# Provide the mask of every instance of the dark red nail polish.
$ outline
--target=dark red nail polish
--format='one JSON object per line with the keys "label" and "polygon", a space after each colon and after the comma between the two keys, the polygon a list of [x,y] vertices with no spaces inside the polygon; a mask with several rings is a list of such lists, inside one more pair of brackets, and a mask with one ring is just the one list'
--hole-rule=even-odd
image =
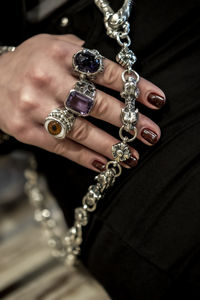
{"label": "dark red nail polish", "polygon": [[162,96],[156,95],[158,94],[150,93],[147,98],[148,102],[155,106],[155,107],[159,108],[163,107],[166,101],[166,99]]}
{"label": "dark red nail polish", "polygon": [[132,156],[131,157],[124,162],[124,163],[130,167],[135,167],[138,163],[138,159],[136,157]]}
{"label": "dark red nail polish", "polygon": [[92,164],[93,166],[94,167],[100,171],[102,172],[103,171],[106,169],[106,165],[103,163],[97,160],[94,160]]}
{"label": "dark red nail polish", "polygon": [[158,141],[158,135],[156,133],[149,129],[146,128],[142,130],[141,135],[143,138],[151,144],[153,145],[154,144]]}

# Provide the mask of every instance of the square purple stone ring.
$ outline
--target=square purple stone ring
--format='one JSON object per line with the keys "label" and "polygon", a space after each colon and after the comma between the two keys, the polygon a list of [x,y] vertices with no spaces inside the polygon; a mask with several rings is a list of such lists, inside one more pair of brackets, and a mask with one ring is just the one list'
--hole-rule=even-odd
{"label": "square purple stone ring", "polygon": [[83,81],[78,81],[76,84],[74,89],[70,90],[70,92],[65,102],[65,107],[71,111],[73,113],[79,116],[88,116],[95,102],[96,89],[94,85],[94,84],[91,83],[85,80]]}
{"label": "square purple stone ring", "polygon": [[70,92],[65,101],[65,107],[75,114],[79,116],[84,116],[82,117],[88,116],[93,106],[94,106],[96,93],[96,89],[94,85],[91,80],[95,78],[98,73],[102,72],[104,68],[103,65],[103,58],[97,50],[83,49],[74,54],[72,63],[75,73],[80,75],[80,80],[76,84],[74,88]]}

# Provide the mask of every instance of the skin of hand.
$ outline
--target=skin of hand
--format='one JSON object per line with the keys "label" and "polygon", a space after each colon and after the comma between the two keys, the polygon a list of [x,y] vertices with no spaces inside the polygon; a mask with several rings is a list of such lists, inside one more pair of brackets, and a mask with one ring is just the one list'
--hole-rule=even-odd
{"label": "skin of hand", "polygon": [[[111,146],[120,141],[115,138],[94,125],[85,118],[77,117],[72,129],[65,139],[61,140],[56,139],[49,134],[44,128],[44,121],[47,115],[54,109],[58,107],[62,107],[67,96],[77,80],[72,71],[72,58],[73,54],[80,50],[84,42],[74,35],[62,35],[58,36],[45,34],[41,34],[28,39],[16,48],[15,52],[3,54],[0,58],[0,128],[5,132],[22,142],[40,147],[46,150],[63,156],[93,170],[98,171],[92,164],[96,161],[106,164],[108,158],[112,160]],[[91,116],[105,121],[121,128],[121,121],[120,117],[121,109],[124,105],[122,102],[105,93],[98,89],[95,104],[92,109]],[[95,81],[98,84],[114,90],[121,91],[123,86],[121,75],[124,69],[117,64],[105,58],[104,63],[104,72],[98,75]],[[165,101],[165,96],[162,90],[147,80],[141,78],[139,82],[140,95],[138,101],[152,109],[158,109],[148,101],[148,97],[151,93],[161,96]],[[138,138],[147,145],[151,145],[142,133],[147,128],[157,135],[156,140],[159,140],[161,134],[158,126],[151,120],[140,113],[137,126],[138,132]],[[134,148],[130,147],[133,158],[139,159],[139,154]]]}

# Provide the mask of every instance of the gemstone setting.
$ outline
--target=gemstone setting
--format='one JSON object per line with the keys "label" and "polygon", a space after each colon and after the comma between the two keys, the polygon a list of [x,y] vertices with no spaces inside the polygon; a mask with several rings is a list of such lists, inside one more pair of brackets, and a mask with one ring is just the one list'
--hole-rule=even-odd
{"label": "gemstone setting", "polygon": [[88,51],[84,51],[86,52],[79,52],[75,57],[75,65],[78,66],[78,69],[83,72],[88,73],[95,73],[99,68],[100,64],[100,60],[94,57],[96,56]]}
{"label": "gemstone setting", "polygon": [[103,58],[97,50],[94,50],[85,49],[78,51],[73,57],[73,67],[75,71],[81,74],[83,74],[87,76],[93,76],[97,74],[98,73],[103,71],[103,65],[102,58]]}
{"label": "gemstone setting", "polygon": [[69,110],[65,109],[58,108],[49,113],[49,114],[45,120],[44,126],[48,133],[58,139],[64,139],[67,133],[71,130],[75,120],[75,116]]}
{"label": "gemstone setting", "polygon": [[57,135],[61,133],[62,128],[59,122],[58,122],[54,120],[51,120],[53,121],[49,122],[48,126],[48,130],[51,135]]}
{"label": "gemstone setting", "polygon": [[75,90],[71,90],[66,100],[65,106],[69,109],[74,113],[81,116],[87,116],[90,112],[92,108],[94,103],[94,99],[90,97],[89,97],[83,93],[79,92]]}

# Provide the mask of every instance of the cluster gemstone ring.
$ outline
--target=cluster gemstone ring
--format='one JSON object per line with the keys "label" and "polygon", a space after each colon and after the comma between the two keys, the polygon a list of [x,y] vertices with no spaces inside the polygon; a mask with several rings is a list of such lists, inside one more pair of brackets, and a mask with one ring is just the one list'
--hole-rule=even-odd
{"label": "cluster gemstone ring", "polygon": [[76,83],[74,87],[69,93],[64,102],[64,109],[58,108],[49,113],[45,120],[44,126],[48,133],[56,138],[61,139],[65,138],[66,134],[72,129],[76,116],[85,117],[89,115],[95,103],[96,91],[96,87],[92,81],[99,73],[103,72],[103,58],[97,50],[82,49],[73,55],[72,61],[72,65],[74,74],[79,76],[79,79]]}

